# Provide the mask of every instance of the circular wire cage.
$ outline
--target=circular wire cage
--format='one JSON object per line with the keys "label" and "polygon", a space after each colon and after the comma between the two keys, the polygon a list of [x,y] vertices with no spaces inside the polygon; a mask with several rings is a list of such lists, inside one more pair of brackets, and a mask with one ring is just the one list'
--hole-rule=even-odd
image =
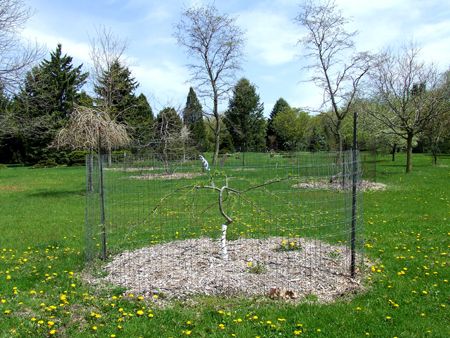
{"label": "circular wire cage", "polygon": [[[86,256],[91,262],[99,258],[105,259],[106,282],[121,286],[130,292],[146,295],[159,295],[163,298],[183,298],[199,295],[265,295],[270,297],[295,299],[310,295],[326,301],[358,286],[363,268],[362,206],[360,188],[361,177],[359,153],[350,151],[339,153],[238,153],[221,155],[216,166],[205,165],[196,153],[181,150],[161,153],[156,147],[153,152],[138,156],[125,153],[113,156],[92,154],[87,156]],[[211,154],[204,154],[206,162],[211,163]]]}

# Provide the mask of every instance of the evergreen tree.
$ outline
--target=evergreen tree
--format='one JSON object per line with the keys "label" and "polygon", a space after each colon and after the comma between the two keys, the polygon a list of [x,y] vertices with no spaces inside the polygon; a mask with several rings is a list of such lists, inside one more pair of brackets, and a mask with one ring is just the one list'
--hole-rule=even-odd
{"label": "evergreen tree", "polygon": [[41,67],[44,71],[44,75],[47,79],[44,83],[47,87],[48,97],[51,101],[53,112],[57,112],[61,113],[62,117],[67,118],[79,96],[79,91],[85,83],[89,73],[82,73],[82,64],[76,67],[72,65],[73,58],[66,54],[62,56],[62,48],[61,44],[58,44],[56,50],[51,53],[50,60],[44,60],[41,65]]}
{"label": "evergreen tree", "polygon": [[180,117],[174,108],[170,107],[167,107],[161,110],[157,116],[155,126],[155,135],[160,142],[163,139],[167,138],[173,139],[178,137],[181,131],[183,125],[182,121]]}
{"label": "evergreen tree", "polygon": [[80,90],[86,80],[88,73],[82,73],[82,65],[74,67],[72,63],[72,57],[62,53],[62,48],[59,43],[56,50],[50,54],[50,59],[42,62],[27,73],[24,85],[14,101],[16,124],[18,128],[18,137],[24,148],[25,161],[32,163],[49,158],[64,162],[63,153],[48,148],[59,129],[66,122],[71,111],[80,98]]}
{"label": "evergreen tree", "polygon": [[156,119],[155,126],[155,135],[157,139],[157,150],[161,155],[166,171],[168,170],[169,160],[174,159],[182,154],[184,155],[185,146],[181,131],[183,127],[182,120],[174,108],[170,107],[167,107],[160,111]]}
{"label": "evergreen tree", "polygon": [[238,82],[233,89],[233,95],[229,102],[229,107],[225,114],[225,122],[233,140],[234,147],[243,151],[260,151],[265,149],[265,143],[266,123],[263,114],[263,105],[260,101],[259,95],[256,92],[255,86],[246,79],[242,78]]}
{"label": "evergreen tree", "polygon": [[112,64],[110,68],[103,72],[98,80],[98,83],[94,86],[94,90],[97,95],[97,105],[110,115],[111,118],[116,120],[119,122],[126,122],[126,117],[127,113],[136,103],[136,99],[134,92],[138,85],[137,81],[132,77],[129,69],[116,60]]}
{"label": "evergreen tree", "polygon": [[152,109],[145,95],[141,93],[135,100],[135,103],[133,107],[129,109],[125,115],[126,122],[130,129],[130,135],[133,140],[134,146],[140,148],[149,145],[153,136],[153,125],[154,117]]}
{"label": "evergreen tree", "polygon": [[279,98],[276,102],[272,110],[268,120],[267,127],[267,146],[271,149],[276,150],[280,148],[283,149],[282,143],[280,137],[277,133],[276,129],[274,127],[273,122],[278,113],[286,109],[290,109],[290,105],[282,98]]}
{"label": "evergreen tree", "polygon": [[183,112],[183,123],[188,127],[190,132],[191,138],[196,147],[200,151],[206,151],[206,135],[205,124],[203,120],[203,110],[201,105],[193,88],[190,87],[186,102],[186,105]]}

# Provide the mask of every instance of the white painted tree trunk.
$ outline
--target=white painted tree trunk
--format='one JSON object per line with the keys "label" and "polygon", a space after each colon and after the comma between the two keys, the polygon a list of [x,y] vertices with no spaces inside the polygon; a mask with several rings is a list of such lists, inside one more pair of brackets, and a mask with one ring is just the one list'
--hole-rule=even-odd
{"label": "white painted tree trunk", "polygon": [[224,260],[228,260],[228,254],[226,238],[227,230],[227,224],[225,223],[223,224],[222,225],[221,244],[221,251],[222,259]]}

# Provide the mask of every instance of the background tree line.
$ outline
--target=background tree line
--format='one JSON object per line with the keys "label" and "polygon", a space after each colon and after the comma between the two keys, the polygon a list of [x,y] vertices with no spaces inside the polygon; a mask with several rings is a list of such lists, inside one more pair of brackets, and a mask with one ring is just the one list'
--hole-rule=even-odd
{"label": "background tree line", "polygon": [[[434,66],[421,61],[419,49],[413,45],[407,45],[395,53],[386,51],[373,55],[355,50],[353,39],[357,32],[346,32],[347,21],[333,1],[316,2],[305,1],[295,21],[308,31],[301,41],[311,62],[306,68],[314,71],[310,81],[324,90],[324,101],[319,113],[313,114],[292,106],[282,98],[278,99],[267,119],[255,84],[246,78],[237,79],[236,74],[240,70],[245,40],[243,31],[237,26],[235,19],[209,5],[190,8],[183,12],[174,33],[179,44],[189,56],[193,87],[189,87],[184,108],[164,107],[155,115],[145,95],[137,92],[139,84],[133,76],[124,57],[126,44],[106,29],[99,29],[91,44],[91,68],[87,72],[82,65],[74,65],[72,57],[64,53],[61,45],[44,58],[39,48],[24,48],[18,57],[13,57],[9,49],[18,50],[17,29],[9,29],[22,25],[29,17],[30,13],[19,0],[9,0],[1,4],[0,52],[0,163],[48,164],[81,162],[84,156],[83,152],[55,147],[55,137],[61,129],[70,124],[71,115],[77,106],[99,110],[108,115],[108,119],[125,128],[130,140],[127,148],[136,151],[159,144],[162,152],[178,151],[213,152],[215,162],[219,152],[248,151],[312,151],[343,150],[351,147],[352,119],[356,115],[359,121],[358,138],[359,149],[391,152],[394,161],[397,150],[407,150],[406,170],[411,171],[413,150],[432,152],[435,162],[439,153],[450,152],[450,71],[439,73]],[[226,101],[229,105],[223,112],[219,111],[220,103]],[[91,95],[86,90],[88,80],[91,84]],[[88,149],[78,144],[79,149]]]}

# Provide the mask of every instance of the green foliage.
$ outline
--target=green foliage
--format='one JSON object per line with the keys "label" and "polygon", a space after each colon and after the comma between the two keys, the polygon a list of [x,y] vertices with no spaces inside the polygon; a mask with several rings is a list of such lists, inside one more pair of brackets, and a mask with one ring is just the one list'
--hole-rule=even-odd
{"label": "green foliage", "polygon": [[307,113],[295,108],[287,108],[277,113],[272,124],[280,142],[281,142],[283,149],[289,150],[300,149],[306,149],[308,146],[307,132],[310,125],[310,117]]}
{"label": "green foliage", "polygon": [[26,163],[36,163],[44,159],[64,160],[64,156],[54,149],[48,149],[58,130],[63,126],[74,106],[80,98],[79,90],[84,84],[88,75],[81,70],[82,65],[72,66],[72,57],[62,53],[62,48],[60,43],[54,52],[50,53],[50,59],[43,60],[40,64],[27,73],[24,84],[21,90],[14,98],[11,104],[12,114],[11,118],[13,129],[9,139],[15,153],[10,156]]}
{"label": "green foliage", "polygon": [[206,150],[206,135],[205,124],[203,120],[203,110],[201,105],[193,88],[190,87],[186,102],[186,105],[183,111],[183,123],[189,128],[190,134],[192,141],[197,149],[202,152]]}
{"label": "green foliage", "polygon": [[283,149],[283,147],[281,139],[273,125],[273,122],[278,113],[284,110],[292,108],[283,98],[279,98],[276,102],[272,110],[268,120],[267,127],[267,144],[269,148],[275,150],[279,149]]}
{"label": "green foliage", "polygon": [[136,81],[131,75],[131,73],[128,67],[124,66],[117,60],[112,63],[109,69],[105,70],[97,81],[98,83],[94,86],[94,90],[97,95],[97,104],[108,113],[111,117],[119,122],[126,122],[127,118],[127,110],[135,104],[136,99],[134,95],[134,92],[138,85]]}
{"label": "green foliage", "polygon": [[265,135],[266,124],[263,115],[264,108],[256,91],[255,86],[246,79],[242,78],[238,82],[233,89],[233,95],[229,102],[228,110],[225,113],[224,121],[232,138],[234,147],[243,151],[260,151],[265,149]]}
{"label": "green foliage", "polygon": [[151,141],[153,137],[153,127],[154,117],[152,109],[145,95],[141,93],[135,100],[134,105],[129,108],[125,114],[125,121],[129,128],[129,133],[133,143],[133,147],[141,148],[147,146]]}
{"label": "green foliage", "polygon": [[49,159],[44,159],[39,161],[31,167],[36,168],[50,168],[55,167],[59,164],[53,159],[47,158]]}
{"label": "green foliage", "polygon": [[[220,141],[219,145],[220,153],[224,154],[225,153],[231,153],[235,151],[232,138],[229,132],[227,127],[223,121],[222,116],[219,121],[220,125]],[[206,130],[206,140],[207,142],[206,147],[207,151],[214,151],[215,139],[214,133],[215,127],[215,123],[216,123],[215,119],[208,118],[205,120]]]}
{"label": "green foliage", "polygon": [[257,261],[255,262],[251,261],[247,263],[247,270],[249,273],[258,274],[262,274],[266,272],[267,270],[266,265],[265,267],[264,263]]}
{"label": "green foliage", "polygon": [[79,165],[84,165],[86,162],[86,156],[88,153],[88,151],[82,150],[77,150],[70,152],[68,155],[68,160],[67,164],[70,166]]}
{"label": "green foliage", "polygon": [[182,126],[182,121],[176,110],[172,107],[166,107],[159,112],[156,119],[155,128],[156,136],[160,139],[174,137],[180,133]]}

